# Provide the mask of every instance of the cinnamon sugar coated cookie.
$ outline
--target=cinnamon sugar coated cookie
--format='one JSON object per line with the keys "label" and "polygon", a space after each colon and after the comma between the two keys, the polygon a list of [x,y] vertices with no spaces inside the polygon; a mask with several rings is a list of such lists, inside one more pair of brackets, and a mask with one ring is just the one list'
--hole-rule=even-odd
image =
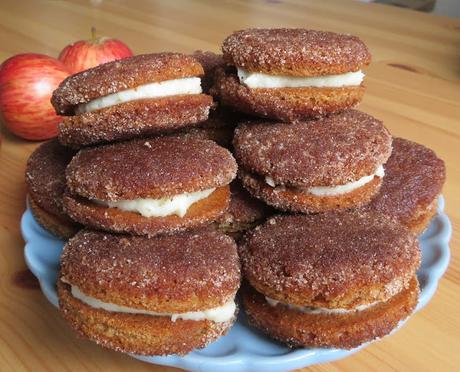
{"label": "cinnamon sugar coated cookie", "polygon": [[423,232],[436,212],[437,202],[446,178],[446,173],[444,161],[439,159],[433,151],[420,144],[401,138],[394,138],[393,143],[393,149],[392,154],[385,166],[386,174],[379,193],[365,209],[376,211],[385,215],[393,217],[416,234]]}
{"label": "cinnamon sugar coated cookie", "polygon": [[204,71],[204,75],[202,79],[202,87],[204,92],[208,93],[210,89],[213,85],[215,80],[215,76],[216,70],[220,67],[224,67],[225,63],[224,59],[222,54],[217,54],[209,51],[205,51],[197,50],[190,55],[197,60],[202,66]]}
{"label": "cinnamon sugar coated cookie", "polygon": [[228,210],[221,216],[217,222],[217,229],[239,240],[243,234],[245,232],[253,228],[264,221],[268,216],[274,213],[273,209],[261,201],[254,198],[244,189],[239,181],[235,180],[230,184],[231,197]]}
{"label": "cinnamon sugar coated cookie", "polygon": [[131,141],[81,150],[74,158],[67,168],[67,183],[69,191],[64,198],[65,210],[76,220],[85,225],[104,230],[151,236],[162,233],[171,233],[213,222],[226,210],[229,202],[229,184],[235,177],[237,168],[236,163],[229,151],[208,140],[171,136]]}
{"label": "cinnamon sugar coated cookie", "polygon": [[365,44],[358,38],[354,36],[314,30],[280,28],[282,29],[248,29],[235,32],[224,40],[222,48],[225,61],[235,68],[219,69],[216,78],[216,82],[212,92],[225,104],[246,113],[282,121],[290,122],[337,112],[356,106],[361,100],[364,93],[363,79],[365,74],[360,70],[370,63],[371,56]]}
{"label": "cinnamon sugar coated cookie", "polygon": [[391,153],[391,135],[380,121],[367,114],[352,109],[333,116],[292,124],[260,122],[243,124],[236,129],[234,140],[235,155],[240,165],[240,177],[244,185],[252,195],[281,210],[300,212],[319,212],[336,209],[345,209],[366,204],[378,191],[384,175],[384,165]]}
{"label": "cinnamon sugar coated cookie", "polygon": [[202,94],[201,77],[204,73],[202,66],[193,57],[177,53],[158,53],[135,56],[103,64],[71,76],[64,80],[52,95],[52,103],[59,115],[66,115],[59,127],[59,139],[63,144],[75,147],[156,134],[191,126],[207,119],[212,100],[210,96]]}
{"label": "cinnamon sugar coated cookie", "polygon": [[243,303],[252,323],[270,335],[294,346],[352,348],[387,334],[413,311],[417,302],[418,286],[415,274],[419,266],[421,255],[417,239],[409,231],[385,215],[359,211],[331,212],[322,214],[273,217],[246,236],[240,248],[243,275],[252,288],[243,294]]}
{"label": "cinnamon sugar coated cookie", "polygon": [[210,111],[209,118],[195,127],[186,129],[178,133],[187,137],[199,138],[204,139],[209,139],[214,141],[223,147],[230,148],[232,143],[235,128],[238,123],[244,121],[246,117],[241,114],[222,106],[218,106],[217,108]]}
{"label": "cinnamon sugar coated cookie", "polygon": [[62,200],[66,185],[65,174],[66,167],[74,155],[73,151],[60,145],[58,141],[54,139],[41,144],[31,155],[28,160],[25,173],[25,180],[27,185],[29,201],[29,205],[34,216],[39,223],[41,225],[51,233],[63,239],[67,239],[74,235],[80,228],[79,224],[74,221],[64,212]]}
{"label": "cinnamon sugar coated cookie", "polygon": [[61,313],[73,329],[81,335],[105,347],[119,351],[148,355],[185,354],[193,349],[204,347],[228,331],[236,317],[235,295],[240,283],[240,269],[235,243],[230,237],[209,229],[151,238],[128,236],[83,230],[67,243],[61,258],[61,269],[57,286]]}

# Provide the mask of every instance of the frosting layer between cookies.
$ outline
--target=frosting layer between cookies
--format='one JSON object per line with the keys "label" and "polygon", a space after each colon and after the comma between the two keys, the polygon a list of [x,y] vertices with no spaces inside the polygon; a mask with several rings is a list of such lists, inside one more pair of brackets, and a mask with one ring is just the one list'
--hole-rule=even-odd
{"label": "frosting layer between cookies", "polygon": [[119,104],[136,100],[157,98],[177,95],[198,94],[202,93],[201,84],[201,79],[198,77],[188,77],[190,78],[185,78],[169,80],[159,82],[144,84],[134,88],[121,91],[98,98],[95,99],[87,103],[78,105],[76,109],[76,114],[80,114],[94,111]]}
{"label": "frosting layer between cookies", "polygon": [[[329,186],[317,186],[306,188],[305,192],[318,196],[332,196],[345,194],[365,185],[373,180],[375,176],[382,178],[384,177],[384,169],[382,165],[377,168],[374,174],[363,177],[356,181],[350,182],[343,185]],[[277,187],[277,186],[272,178],[267,176],[265,178],[265,182],[272,187]]]}
{"label": "frosting layer between cookies", "polygon": [[180,217],[184,217],[187,211],[190,206],[200,200],[206,198],[216,190],[214,188],[204,190],[190,193],[185,193],[160,199],[142,198],[130,200],[108,201],[97,201],[98,204],[102,204],[112,208],[117,208],[126,211],[138,213],[145,217],[162,217],[172,215],[177,215]]}
{"label": "frosting layer between cookies", "polygon": [[282,302],[265,296],[265,300],[269,305],[274,307],[279,305],[286,306],[288,309],[304,313],[315,314],[345,314],[358,311],[362,311],[367,309],[379,303],[379,301],[374,302],[369,304],[359,305],[352,309],[334,308],[311,307],[309,306],[300,306],[291,304],[287,304]]}
{"label": "frosting layer between cookies", "polygon": [[166,316],[171,317],[171,321],[175,322],[178,319],[199,321],[202,320],[208,320],[216,322],[225,322],[231,320],[235,313],[236,305],[233,298],[229,300],[223,305],[215,308],[207,309],[200,311],[195,311],[175,314],[171,313],[161,313],[147,310],[132,308],[111,303],[107,303],[90,296],[85,295],[77,286],[71,285],[71,292],[72,296],[92,307],[102,309],[110,312],[114,312],[136,314],[140,314],[156,316]]}
{"label": "frosting layer between cookies", "polygon": [[361,70],[355,72],[351,72],[335,75],[328,75],[312,77],[284,76],[270,75],[263,73],[247,71],[238,67],[238,75],[240,82],[250,88],[282,88],[305,87],[332,87],[355,86],[359,86],[362,82],[365,75]]}

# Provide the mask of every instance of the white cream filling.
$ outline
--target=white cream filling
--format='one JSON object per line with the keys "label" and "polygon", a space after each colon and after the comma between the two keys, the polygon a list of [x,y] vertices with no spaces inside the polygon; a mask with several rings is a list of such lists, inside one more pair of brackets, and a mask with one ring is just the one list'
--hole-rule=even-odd
{"label": "white cream filling", "polygon": [[[350,192],[365,185],[373,180],[375,176],[382,178],[384,177],[384,169],[382,165],[377,168],[374,174],[363,177],[356,181],[350,182],[346,184],[342,185],[332,186],[316,186],[307,188],[306,192],[316,196],[332,196],[345,194]],[[265,182],[272,187],[277,187],[274,181],[270,176],[265,177]]]}
{"label": "white cream filling", "polygon": [[198,94],[202,93],[201,84],[201,79],[197,77],[191,77],[189,78],[185,78],[169,80],[159,82],[144,84],[134,88],[125,90],[95,99],[87,103],[78,105],[76,109],[76,114],[94,111],[100,109],[135,100],[157,98],[176,95],[194,94]]}
{"label": "white cream filling", "polygon": [[227,301],[224,305],[214,308],[204,310],[173,314],[174,313],[161,313],[147,310],[132,308],[104,302],[92,297],[85,295],[77,286],[71,285],[71,292],[72,296],[92,307],[101,309],[112,312],[151,315],[154,316],[164,316],[171,317],[171,319],[174,323],[177,319],[200,321],[198,320],[208,320],[216,322],[225,322],[231,320],[234,315],[236,309],[236,305],[233,298]]}
{"label": "white cream filling", "polygon": [[332,87],[355,86],[359,86],[362,82],[365,75],[361,70],[355,72],[351,72],[335,75],[329,75],[310,77],[286,76],[269,75],[267,74],[256,72],[251,72],[238,68],[237,72],[240,82],[250,88],[278,88],[301,87]]}
{"label": "white cream filling", "polygon": [[189,193],[185,193],[169,197],[158,199],[151,199],[151,198],[127,200],[111,201],[99,201],[97,202],[112,208],[117,208],[126,211],[138,213],[145,217],[162,217],[172,215],[176,215],[180,217],[184,216],[191,205],[202,199],[207,198],[210,194],[214,192],[215,188]]}
{"label": "white cream filling", "polygon": [[291,304],[287,304],[277,300],[268,297],[264,297],[269,305],[274,307],[280,304],[292,310],[304,313],[313,314],[343,314],[366,310],[367,309],[377,304],[379,302],[375,302],[368,304],[356,306],[356,307],[352,309],[348,309],[338,308],[333,309],[317,307],[300,306]]}

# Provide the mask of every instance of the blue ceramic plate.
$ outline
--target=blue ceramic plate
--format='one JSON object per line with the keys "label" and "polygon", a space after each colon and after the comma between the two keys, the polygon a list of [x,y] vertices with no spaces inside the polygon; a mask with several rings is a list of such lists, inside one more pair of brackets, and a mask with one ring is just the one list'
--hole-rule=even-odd
{"label": "blue ceramic plate", "polygon": [[[172,366],[195,371],[209,372],[219,370],[219,372],[252,371],[285,371],[343,358],[355,352],[360,348],[352,350],[330,349],[290,349],[266,337],[247,325],[244,315],[241,311],[238,321],[228,334],[206,348],[194,351],[185,356],[149,357],[132,355],[134,357],[149,363]],[[26,242],[24,253],[27,265],[39,281],[44,294],[51,303],[57,307],[58,303],[55,285],[59,267],[59,259],[64,243],[51,235],[37,224],[28,208],[23,216],[21,223],[22,234]],[[448,245],[451,235],[451,225],[449,220],[443,212],[444,200],[440,198],[438,212],[428,229],[420,238],[422,253],[422,264],[417,274],[420,282],[421,292],[417,311],[424,307],[430,300],[434,294],[439,280],[447,268],[450,257],[450,253]]]}

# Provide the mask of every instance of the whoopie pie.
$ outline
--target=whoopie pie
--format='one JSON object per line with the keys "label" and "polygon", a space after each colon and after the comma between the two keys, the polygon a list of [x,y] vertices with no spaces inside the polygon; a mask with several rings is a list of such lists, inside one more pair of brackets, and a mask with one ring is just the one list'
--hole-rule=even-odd
{"label": "whoopie pie", "polygon": [[236,317],[235,295],[240,283],[240,269],[235,241],[229,237],[212,229],[202,229],[194,231],[150,238],[83,230],[67,243],[62,254],[60,271],[57,286],[61,313],[73,329],[81,335],[105,347],[119,351],[147,355],[185,354],[196,348],[204,347],[228,331]]}
{"label": "whoopie pie", "polygon": [[66,145],[75,147],[157,134],[194,125],[207,119],[212,100],[210,96],[202,93],[200,77],[204,74],[203,68],[193,57],[178,53],[158,53],[139,55],[106,63],[71,76],[64,80],[52,95],[52,103],[58,114],[65,116],[59,127],[59,140]]}
{"label": "whoopie pie", "polygon": [[170,233],[193,228],[216,221],[227,209],[230,198],[229,183],[236,177],[237,165],[230,152],[212,141],[178,136],[168,136],[149,139],[140,139],[80,150],[70,163],[66,172],[68,191],[64,197],[64,208],[70,216],[84,225],[108,231],[152,236],[157,234]]}
{"label": "whoopie pie", "polygon": [[224,40],[222,48],[224,59],[232,67],[218,70],[213,93],[225,104],[245,113],[286,122],[291,122],[338,112],[356,106],[361,100],[364,93],[363,74],[362,69],[370,63],[371,57],[367,47],[358,37],[345,34],[304,29],[248,29],[235,32]]}
{"label": "whoopie pie", "polygon": [[349,110],[342,113],[318,119],[295,123],[248,122],[237,127],[233,143],[237,160],[240,166],[239,175],[245,188],[254,196],[277,208],[285,211],[311,213],[362,206],[370,201],[377,193],[384,177],[384,165],[391,153],[392,137],[382,122],[367,114],[354,110]]}
{"label": "whoopie pie", "polygon": [[242,303],[251,323],[269,335],[292,346],[338,348],[350,349],[388,334],[413,312],[418,301],[419,290],[416,274],[421,258],[418,242],[415,236],[404,227],[390,218],[381,214],[355,210],[342,212],[329,212],[312,215],[291,215],[273,217],[246,236],[240,248],[243,275],[248,283],[242,295]]}

